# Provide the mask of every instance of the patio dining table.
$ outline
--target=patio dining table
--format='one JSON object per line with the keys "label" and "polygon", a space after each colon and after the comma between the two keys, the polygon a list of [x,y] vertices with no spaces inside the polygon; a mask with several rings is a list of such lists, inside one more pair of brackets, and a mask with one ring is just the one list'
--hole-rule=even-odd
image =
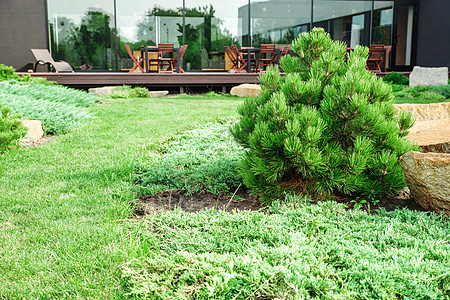
{"label": "patio dining table", "polygon": [[[247,72],[250,73],[251,73],[252,69],[252,58],[255,65],[255,70],[256,68],[257,58],[257,54],[259,54],[260,50],[260,48],[250,47],[241,47],[240,50],[240,52],[247,54]],[[278,57],[280,53],[280,49],[276,48],[275,47],[276,54],[277,52],[277,57]]]}
{"label": "patio dining table", "polygon": [[[145,63],[145,67],[146,73],[150,73],[149,61],[150,57],[149,58],[149,53],[158,53],[158,46],[147,46],[141,49],[141,51],[142,57],[144,57]],[[179,52],[179,48],[174,48],[174,50],[176,53],[176,62],[177,60],[176,67],[176,72],[179,73],[180,73],[180,67]]]}

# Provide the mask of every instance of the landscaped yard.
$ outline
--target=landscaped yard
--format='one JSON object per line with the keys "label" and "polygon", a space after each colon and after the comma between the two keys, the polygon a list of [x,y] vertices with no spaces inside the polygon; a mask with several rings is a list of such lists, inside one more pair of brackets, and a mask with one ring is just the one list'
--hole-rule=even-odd
{"label": "landscaped yard", "polygon": [[103,105],[94,106],[89,110],[95,117],[80,128],[66,135],[56,136],[51,142],[40,147],[7,152],[0,157],[0,298],[69,298],[100,299],[115,298],[122,293],[120,279],[121,265],[142,255],[141,241],[135,236],[141,226],[129,218],[134,214],[131,203],[135,197],[129,192],[134,165],[142,161],[156,144],[196,124],[234,116],[236,106],[242,101],[228,99],[211,101],[211,100],[150,99],[110,100]]}
{"label": "landscaped yard", "polygon": [[52,141],[40,147],[10,151],[1,156],[0,181],[0,298],[11,299],[112,299],[132,297],[154,299],[288,299],[318,298],[335,299],[448,299],[450,291],[450,230],[448,221],[433,214],[410,211],[406,209],[370,215],[363,211],[348,210],[342,205],[331,202],[310,205],[308,200],[293,198],[284,204],[274,203],[268,212],[244,212],[231,214],[215,210],[192,214],[179,211],[154,213],[141,218],[134,218],[133,170],[135,166],[146,162],[163,141],[196,125],[236,117],[235,109],[243,101],[233,98],[186,98],[180,99],[173,98],[151,99],[141,98],[108,100],[89,109],[95,117],[73,132],[55,137]]}

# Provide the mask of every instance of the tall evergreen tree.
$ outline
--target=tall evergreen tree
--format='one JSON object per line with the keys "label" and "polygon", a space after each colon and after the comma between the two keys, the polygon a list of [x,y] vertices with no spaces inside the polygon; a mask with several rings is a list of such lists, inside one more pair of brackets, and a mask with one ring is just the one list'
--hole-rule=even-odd
{"label": "tall evergreen tree", "polygon": [[333,40],[322,28],[315,28],[310,32],[301,34],[292,44],[292,48],[298,56],[287,56],[280,62],[286,76],[282,76],[277,66],[260,75],[262,91],[259,97],[246,100],[238,109],[240,120],[231,130],[233,135],[247,150],[241,164],[241,170],[245,185],[268,201],[287,192],[312,195],[321,197],[335,192],[370,197],[378,197],[393,193],[406,186],[399,160],[400,156],[409,150],[418,150],[418,147],[404,137],[414,122],[409,113],[397,114],[393,102],[394,97],[391,88],[366,69],[367,47],[358,46],[347,55],[345,43]]}

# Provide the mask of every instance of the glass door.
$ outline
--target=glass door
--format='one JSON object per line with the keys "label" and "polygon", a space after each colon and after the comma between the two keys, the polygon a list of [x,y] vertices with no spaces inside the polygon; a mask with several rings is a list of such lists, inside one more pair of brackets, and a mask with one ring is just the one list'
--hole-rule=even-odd
{"label": "glass door", "polygon": [[395,56],[395,66],[400,69],[410,68],[413,64],[413,55],[414,31],[415,5],[402,5],[397,7],[396,18],[396,31],[394,36]]}

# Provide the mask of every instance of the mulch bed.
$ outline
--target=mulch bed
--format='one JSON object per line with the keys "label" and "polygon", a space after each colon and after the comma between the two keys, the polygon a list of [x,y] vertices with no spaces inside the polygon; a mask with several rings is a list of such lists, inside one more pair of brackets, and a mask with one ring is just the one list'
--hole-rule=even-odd
{"label": "mulch bed", "polygon": [[[246,189],[240,188],[234,196],[218,196],[208,192],[203,191],[189,195],[185,195],[179,190],[168,190],[163,193],[152,196],[148,195],[141,196],[135,201],[136,213],[139,217],[156,211],[180,209],[186,212],[194,213],[204,209],[211,209],[213,208],[230,212],[242,210],[262,211],[267,210],[256,197],[251,197]],[[409,191],[407,190],[394,197],[381,201],[375,205],[370,204],[370,213],[376,213],[376,209],[383,207],[388,211],[392,211],[396,209],[407,208],[411,210],[424,211],[409,195]],[[334,195],[337,202],[345,204],[349,209],[353,209],[355,205],[354,199],[340,195]],[[365,204],[360,208],[367,211],[367,207]]]}
{"label": "mulch bed", "polygon": [[237,210],[250,210],[257,211],[265,209],[257,198],[250,196],[247,190],[239,188],[234,197],[230,196],[220,196],[204,191],[199,192],[189,195],[185,195],[179,190],[169,190],[153,196],[148,195],[140,196],[136,202],[135,201],[137,215],[143,215],[161,210],[173,210],[179,208],[186,212],[197,212],[204,209],[211,209],[213,208],[230,212]]}

